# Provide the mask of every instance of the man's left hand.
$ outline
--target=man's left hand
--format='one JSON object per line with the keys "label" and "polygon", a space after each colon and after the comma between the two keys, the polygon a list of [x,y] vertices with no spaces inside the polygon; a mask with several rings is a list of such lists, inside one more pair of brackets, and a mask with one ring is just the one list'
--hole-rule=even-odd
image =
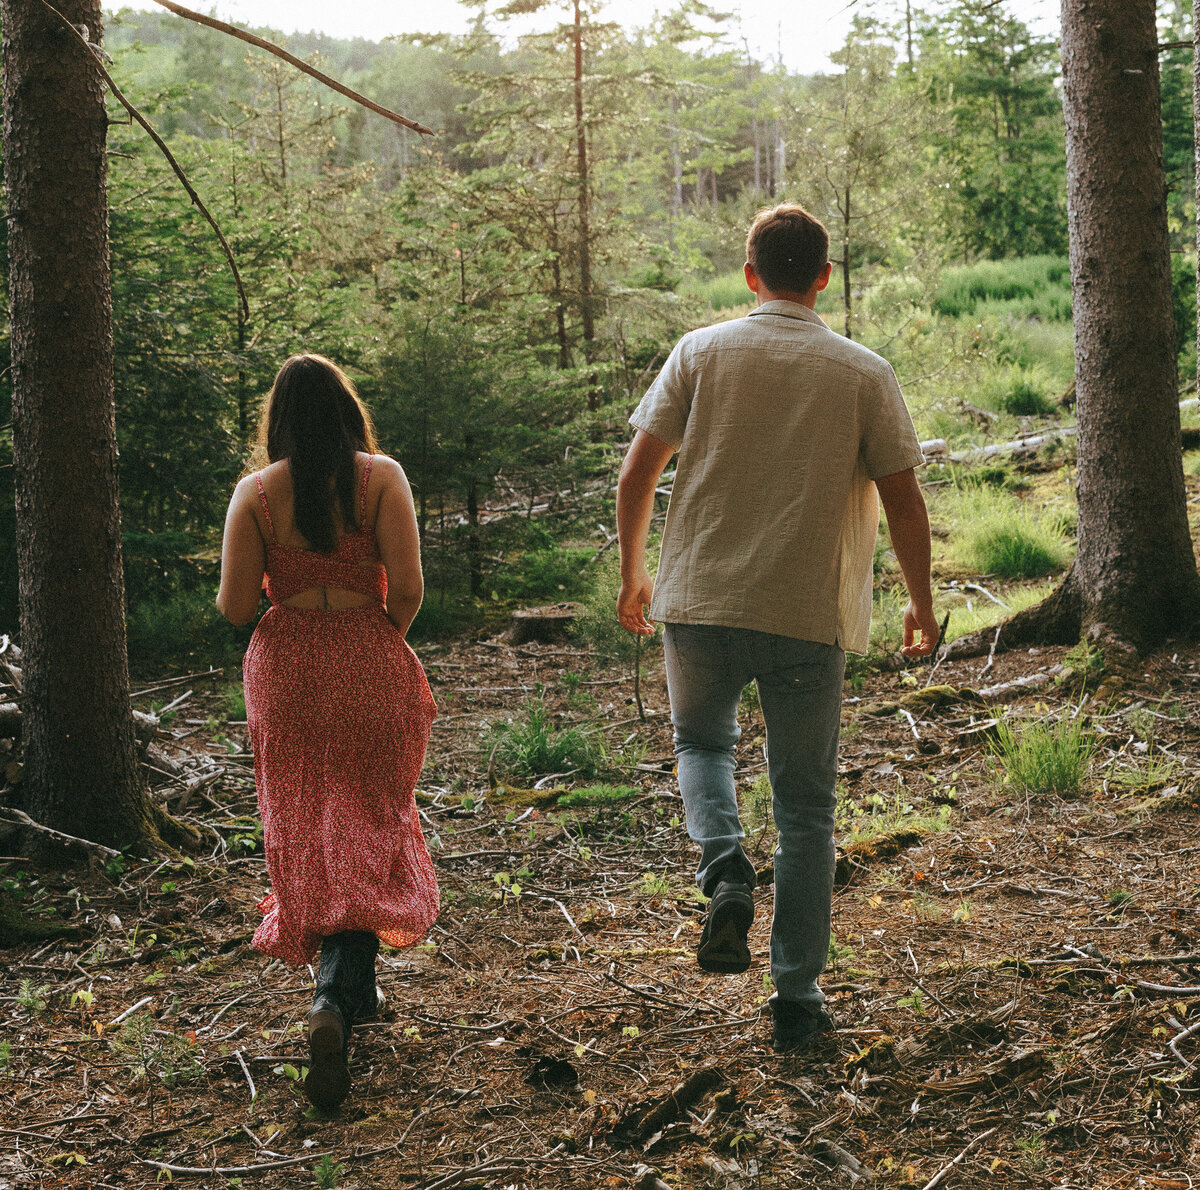
{"label": "man's left hand", "polygon": [[652,600],[653,590],[653,581],[644,569],[632,579],[623,580],[617,602],[617,616],[621,626],[631,633],[645,636],[654,634],[655,628],[653,623],[646,614],[646,608]]}
{"label": "man's left hand", "polygon": [[[904,642],[901,652],[905,657],[914,658],[926,657],[932,654],[938,643],[940,629],[931,603],[925,607],[918,607],[910,601],[904,612]],[[919,643],[914,643],[917,631],[921,636]]]}

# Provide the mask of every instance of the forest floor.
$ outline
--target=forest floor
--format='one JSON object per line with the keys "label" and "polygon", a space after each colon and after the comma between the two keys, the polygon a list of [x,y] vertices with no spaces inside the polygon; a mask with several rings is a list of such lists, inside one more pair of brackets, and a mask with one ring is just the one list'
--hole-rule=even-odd
{"label": "forest floor", "polygon": [[[857,677],[847,686],[841,757],[840,856],[830,967],[823,979],[837,1031],[798,1057],[770,1049],[768,953],[771,888],[760,888],[749,972],[724,978],[700,973],[692,955],[703,921],[673,768],[660,652],[649,653],[642,685],[648,724],[640,725],[626,671],[598,669],[575,647],[473,641],[421,650],[439,705],[420,801],[443,892],[443,913],[423,946],[381,956],[382,1019],[355,1028],[351,1096],[332,1119],[310,1110],[300,1089],[312,971],[266,960],[248,945],[266,883],[244,732],[198,684],[159,742],[209,753],[226,766],[183,815],[205,827],[206,849],[188,859],[52,873],[7,860],[2,874],[12,895],[73,928],[65,939],[8,950],[0,982],[0,1187],[140,1187],[173,1183],[236,1187],[714,1187],[944,1186],[1189,1187],[1200,1164],[1200,1027],[1200,904],[1200,820],[1196,804],[1200,650],[1184,646],[1155,655],[1121,676],[1092,675],[1093,695],[1073,680],[979,705],[961,692],[1055,670],[1065,651],[1045,649]],[[604,787],[567,776],[541,791],[489,782],[489,727],[534,696],[564,720],[596,723],[624,771]],[[988,739],[996,718],[1086,716],[1099,747],[1081,794],[1028,796],[1006,782]],[[751,698],[744,707],[739,786],[763,773],[760,718]],[[749,794],[750,847],[769,884],[773,829]],[[931,683],[961,688],[937,705],[887,706]],[[558,805],[565,789],[591,792]]]}

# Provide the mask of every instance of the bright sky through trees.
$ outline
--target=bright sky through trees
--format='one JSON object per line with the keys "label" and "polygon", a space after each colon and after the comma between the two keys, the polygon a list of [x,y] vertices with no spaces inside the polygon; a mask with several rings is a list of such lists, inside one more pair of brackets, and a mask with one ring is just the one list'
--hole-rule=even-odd
{"label": "bright sky through trees", "polygon": [[[275,28],[287,32],[317,30],[338,37],[362,37],[374,40],[400,33],[427,32],[465,32],[472,14],[466,7],[448,0],[431,4],[426,0],[356,0],[352,3],[330,4],[325,0],[218,0],[214,5],[196,1],[195,7],[238,25]],[[732,36],[746,39],[758,58],[775,58],[780,51],[788,68],[804,74],[829,69],[828,54],[841,46],[853,15],[869,6],[860,0],[745,0],[715,7],[738,14],[729,26]],[[1005,9],[1045,34],[1057,30],[1059,0],[1009,0]],[[609,0],[603,15],[630,28],[647,24],[654,10],[666,11],[673,5],[635,0]],[[870,6],[882,14],[902,7],[901,3]],[[148,0],[134,0],[130,7],[152,9],[159,7]],[[741,37],[735,32],[740,18]]]}

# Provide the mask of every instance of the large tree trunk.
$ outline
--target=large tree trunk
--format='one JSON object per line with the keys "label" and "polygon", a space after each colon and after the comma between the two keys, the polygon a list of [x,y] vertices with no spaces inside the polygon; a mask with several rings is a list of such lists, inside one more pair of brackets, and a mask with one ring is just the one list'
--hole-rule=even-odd
{"label": "large tree trunk", "polygon": [[[1154,0],[1062,0],[1063,99],[1066,122],[1070,251],[1075,327],[1078,431],[1078,547],[1075,562],[1058,591],[1048,601],[1014,618],[1001,629],[1000,645],[1077,640],[1081,632],[1125,641],[1142,648],[1195,628],[1200,618],[1200,584],[1188,524],[1182,468],[1162,142]],[[952,655],[965,655],[973,643],[964,638],[950,647]]]}
{"label": "large tree trunk", "polygon": [[[118,847],[153,836],[149,807],[139,775],[129,695],[119,521],[112,369],[111,303],[105,177],[106,114],[102,86],[89,50],[43,0],[3,0],[3,142],[10,236],[14,464],[21,638],[24,649],[24,776],[27,809],[36,820],[61,831]],[[102,24],[99,0],[53,0],[60,14],[98,43]]]}

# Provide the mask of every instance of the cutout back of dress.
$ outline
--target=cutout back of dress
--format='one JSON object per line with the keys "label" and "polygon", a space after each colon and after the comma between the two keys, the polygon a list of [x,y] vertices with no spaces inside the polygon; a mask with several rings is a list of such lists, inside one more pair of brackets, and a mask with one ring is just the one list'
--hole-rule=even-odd
{"label": "cutout back of dress", "polygon": [[341,589],[371,597],[384,604],[387,596],[387,575],[379,555],[374,527],[367,524],[366,515],[367,488],[371,470],[371,458],[364,466],[361,488],[358,531],[341,535],[333,554],[324,554],[304,548],[285,545],[277,539],[260,472],[256,477],[260,501],[270,536],[267,546],[266,592],[272,605],[279,605],[306,590],[322,587]]}

